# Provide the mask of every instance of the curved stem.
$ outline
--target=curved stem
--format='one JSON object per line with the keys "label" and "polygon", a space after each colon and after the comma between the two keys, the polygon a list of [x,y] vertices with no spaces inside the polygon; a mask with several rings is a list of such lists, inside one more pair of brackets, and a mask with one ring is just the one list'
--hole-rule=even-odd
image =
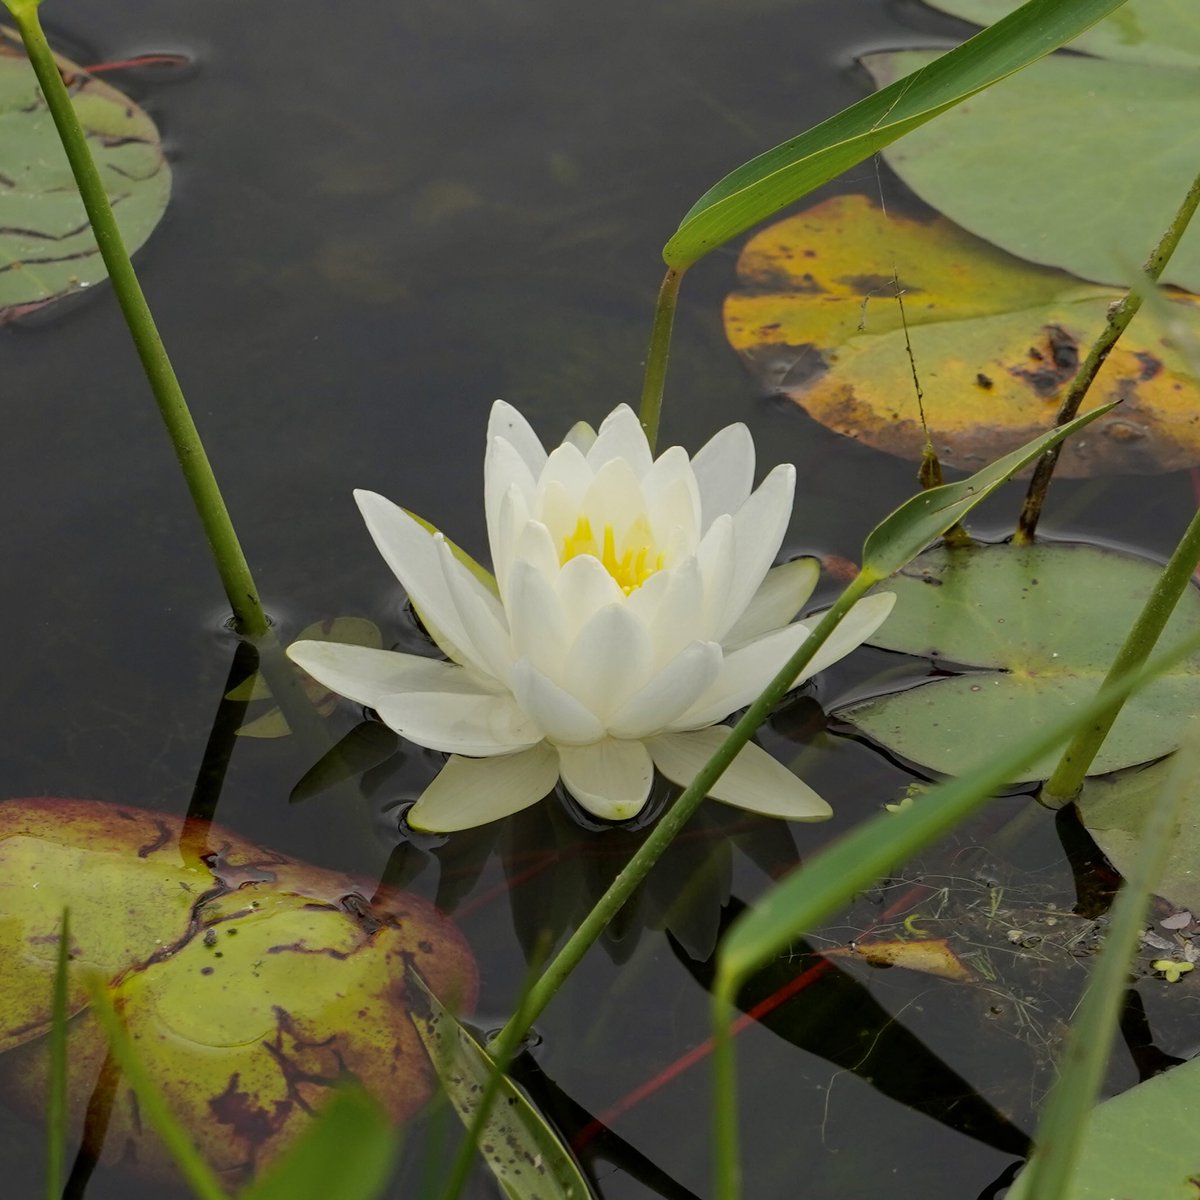
{"label": "curved stem", "polygon": [[660,287],[653,320],[650,343],[648,348],[640,410],[640,419],[651,450],[655,448],[658,434],[672,331],[678,293],[685,267],[670,267],[667,271]]}
{"label": "curved stem", "polygon": [[186,482],[199,515],[240,632],[253,637],[265,635],[269,625],[249,569],[194,422],[131,263],[83,131],[39,21],[36,3],[4,0],[13,15],[65,151],[115,293],[168,432]]}

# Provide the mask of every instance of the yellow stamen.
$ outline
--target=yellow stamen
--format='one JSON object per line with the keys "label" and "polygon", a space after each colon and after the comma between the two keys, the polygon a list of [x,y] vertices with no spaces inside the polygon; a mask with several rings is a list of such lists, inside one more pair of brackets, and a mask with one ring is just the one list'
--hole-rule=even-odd
{"label": "yellow stamen", "polygon": [[627,595],[664,567],[664,554],[656,551],[649,523],[644,516],[639,517],[624,535],[618,552],[615,532],[611,524],[605,523],[601,544],[598,543],[587,516],[580,516],[574,531],[564,539],[560,561],[564,563],[577,556],[588,555],[597,559]]}

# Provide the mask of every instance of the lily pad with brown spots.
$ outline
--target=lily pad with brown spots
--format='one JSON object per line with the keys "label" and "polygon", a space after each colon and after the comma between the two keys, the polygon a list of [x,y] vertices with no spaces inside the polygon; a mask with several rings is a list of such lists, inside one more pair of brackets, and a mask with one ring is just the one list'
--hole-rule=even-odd
{"label": "lily pad with brown spots", "polygon": [[[737,264],[741,287],[726,299],[723,322],[730,342],[769,391],[787,395],[825,426],[888,453],[918,460],[925,444],[895,285],[900,291],[930,432],[943,464],[970,472],[1052,427],[1059,402],[1120,291],[1023,262],[971,236],[941,217],[922,219],[885,214],[865,196],[833,198],[760,232],[747,243]],[[1200,461],[1200,389],[1183,361],[1143,313],[1113,351],[1088,396],[1083,410],[1120,398],[1122,406],[1063,447],[1058,471],[1072,476],[1178,470]],[[1181,322],[1200,335],[1200,297],[1171,291],[1170,305]]]}
{"label": "lily pad with brown spots", "polygon": [[357,1078],[396,1122],[413,1114],[431,1095],[435,1074],[410,1020],[406,967],[411,964],[452,1009],[472,1006],[477,979],[471,954],[458,931],[422,899],[400,892],[373,893],[361,881],[258,847],[226,829],[129,807],[85,801],[42,798],[0,803],[0,945],[6,966],[0,991],[0,1019],[10,1051],[0,1056],[0,1092],[33,1116],[44,1111],[49,1067],[49,1001],[62,908],[71,910],[69,1073],[71,1113],[77,1137],[90,1098],[109,1088],[112,1112],[88,1149],[105,1161],[119,1161],[159,1176],[171,1173],[170,1157],[140,1119],[136,1100],[125,1082],[105,1076],[106,1041],[84,1000],[83,972],[104,977],[141,1060],[205,1156],[229,1183],[241,1182],[301,1133],[340,1081]]}

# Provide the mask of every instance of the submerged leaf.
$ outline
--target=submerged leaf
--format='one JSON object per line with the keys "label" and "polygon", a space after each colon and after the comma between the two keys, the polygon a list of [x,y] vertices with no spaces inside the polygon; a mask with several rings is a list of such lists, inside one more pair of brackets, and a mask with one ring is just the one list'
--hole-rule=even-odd
{"label": "submerged leaf", "polygon": [[[1092,698],[1159,574],[1157,564],[1109,549],[1045,542],[1026,547],[1002,545],[930,550],[886,584],[898,597],[891,618],[871,640],[874,645],[934,659],[939,669],[977,668],[845,708],[838,713],[890,750],[945,775],[963,775],[1003,746],[1017,746],[1064,712]],[[1128,701],[1091,768],[1095,775],[1153,759],[1177,748],[1186,719],[1200,707],[1200,654],[1192,656]],[[1159,643],[1164,651],[1200,631],[1200,592],[1193,587],[1184,594]],[[1031,766],[1021,778],[1043,779],[1055,763],[1051,757]]]}
{"label": "submerged leaf", "polygon": [[[0,322],[86,288],[107,275],[57,133],[17,33],[0,26],[0,140],[4,147],[4,166],[0,183]],[[132,253],[144,243],[165,211],[171,188],[171,174],[158,133],[149,117],[130,99],[62,57],[55,58],[64,77],[128,250]]]}
{"label": "submerged leaf", "polygon": [[[748,242],[738,262],[741,287],[726,299],[724,318],[728,340],[769,390],[786,394],[826,427],[887,452],[919,460],[925,444],[895,288],[898,281],[931,436],[943,464],[970,471],[1049,427],[1067,387],[1120,292],[1014,259],[938,217],[924,220],[887,214],[864,196],[838,196],[762,231]],[[1166,345],[1152,322],[1141,321],[1115,347],[1089,393],[1084,411],[1116,399],[1124,402],[1089,434],[1066,442],[1057,469],[1065,475],[1176,470],[1200,461],[1200,423],[1195,414],[1196,384],[1181,355]],[[1200,299],[1183,293],[1170,300],[1171,309],[1200,335]]]}

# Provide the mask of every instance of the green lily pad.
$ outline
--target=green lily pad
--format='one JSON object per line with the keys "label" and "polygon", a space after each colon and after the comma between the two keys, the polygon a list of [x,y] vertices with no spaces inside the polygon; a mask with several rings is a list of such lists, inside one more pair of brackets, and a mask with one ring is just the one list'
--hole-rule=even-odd
{"label": "green lily pad", "polygon": [[[1057,55],[1039,62],[912,133],[883,152],[889,164],[923,200],[969,231],[1029,261],[1060,267],[1086,279],[1124,286],[1130,266],[1142,262],[1174,215],[1195,174],[1195,145],[1190,133],[1200,125],[1200,61],[1117,61]],[[914,51],[866,55],[863,61],[879,89],[936,59],[936,52]],[[1163,281],[1200,292],[1200,230],[1187,232],[1163,275]],[[1180,38],[1190,44],[1195,18],[1181,22]]]}
{"label": "green lily pad", "polygon": [[[1194,64],[1200,63],[1200,10],[1193,0],[1127,0],[1125,5],[1069,44],[1071,49],[1109,59],[1140,62]],[[990,25],[1019,6],[1022,0],[925,0],[929,6],[984,26]]]}
{"label": "green lily pad", "polygon": [[[58,136],[16,32],[0,26],[0,143],[4,148],[4,163],[0,173],[0,322],[79,291],[104,279],[107,274]],[[55,57],[68,87],[129,252],[141,247],[161,218],[170,197],[171,175],[158,132],[148,115],[122,93],[89,75],[69,60]]]}
{"label": "green lily pad", "polygon": [[[1064,711],[1093,697],[1160,571],[1155,563],[1117,551],[1086,545],[1041,543],[1028,547],[1002,545],[930,550],[885,584],[898,597],[892,615],[870,642],[875,645],[933,659],[939,669],[978,668],[841,709],[838,713],[894,753],[947,776],[965,773],[1003,746],[1016,746],[1061,716]],[[1126,705],[1092,765],[1092,773],[1101,774],[1161,757],[1178,747],[1186,720],[1200,707],[1200,658],[1197,654],[1137,694]],[[1200,631],[1200,591],[1191,586],[1181,599],[1158,645],[1163,650]],[[1021,778],[1045,779],[1054,766],[1056,755],[1034,764]]]}
{"label": "green lily pad", "polygon": [[[1082,1153],[1067,1190],[1055,1199],[1059,1200],[1194,1200],[1200,1175],[1200,1145],[1195,1136],[1195,1114],[1200,1104],[1200,1061],[1190,1061],[1156,1076],[1097,1106],[1088,1118]],[[1027,1200],[1029,1193],[1018,1178],[1007,1200]]]}
{"label": "green lily pad", "polygon": [[[1137,854],[1142,830],[1171,766],[1169,758],[1140,769],[1104,778],[1088,779],[1076,803],[1080,818],[1111,863],[1124,875]],[[1155,888],[1157,893],[1179,908],[1200,913],[1200,790],[1193,790],[1183,800],[1176,831],[1161,878]]]}

